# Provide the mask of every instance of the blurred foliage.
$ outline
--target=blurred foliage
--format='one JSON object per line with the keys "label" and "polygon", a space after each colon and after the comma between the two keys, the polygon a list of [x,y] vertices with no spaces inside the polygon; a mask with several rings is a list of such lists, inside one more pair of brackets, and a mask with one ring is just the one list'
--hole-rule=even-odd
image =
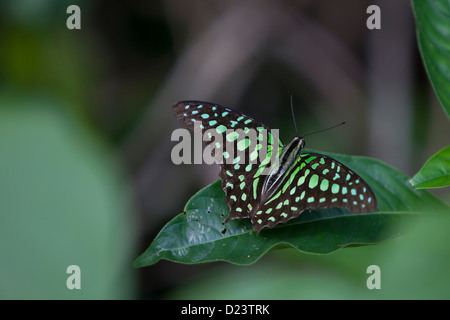
{"label": "blurred foliage", "polygon": [[450,24],[449,20],[450,12],[450,4],[445,1],[425,1],[415,0],[412,2],[414,10],[416,21],[418,40],[421,54],[431,82],[447,115],[450,119],[450,80],[449,71],[450,65],[449,60],[448,49],[450,45]]}
{"label": "blurred foliage", "polygon": [[[409,2],[380,0],[383,29],[368,33],[365,23],[367,2],[356,0],[342,2],[322,1],[175,1],[171,0],[118,2],[75,0],[0,1],[0,298],[160,298],[258,298],[264,295],[272,298],[399,297],[449,298],[447,217],[414,224],[404,237],[373,247],[353,248],[322,256],[305,255],[291,250],[279,251],[266,256],[251,267],[241,268],[220,264],[185,266],[163,261],[150,268],[132,270],[132,261],[196,190],[217,179],[217,171],[205,166],[175,166],[170,161],[170,133],[177,125],[171,111],[172,102],[185,99],[213,100],[254,116],[273,128],[281,128],[281,137],[287,141],[294,133],[287,92],[294,93],[297,119],[302,132],[312,131],[345,120],[350,124],[336,134],[311,136],[307,145],[331,152],[369,155],[387,162],[410,175],[448,142],[449,126],[431,90],[414,42],[406,43],[397,40],[413,38],[412,11]],[[366,267],[371,264],[381,265],[382,289],[374,293],[365,287]],[[67,265],[78,264],[81,268],[81,291],[71,291],[65,287]],[[73,4],[79,5],[82,13],[81,30],[68,30],[66,8]],[[389,112],[381,113],[369,103],[379,96]],[[373,60],[386,52],[380,62],[389,72],[381,76]],[[374,90],[370,79],[377,78],[386,85],[385,90]],[[448,191],[441,189],[434,193],[448,203]],[[412,81],[391,82],[397,74]],[[439,30],[448,30],[445,20],[439,19]],[[445,95],[446,86],[440,86],[439,96]],[[382,139],[373,133],[389,133]],[[408,106],[399,112],[399,104]]]}
{"label": "blurred foliage", "polygon": [[[133,222],[135,218],[130,213],[130,200],[127,195],[125,180],[112,151],[93,135],[68,112],[61,109],[57,102],[37,96],[24,97],[4,96],[0,99],[0,190],[1,194],[0,209],[1,218],[0,229],[0,254],[1,258],[0,277],[0,299],[105,299],[130,298],[134,296],[135,285],[129,262],[135,244]],[[67,277],[66,268],[73,263],[81,268],[81,290],[68,290],[65,285]]]}

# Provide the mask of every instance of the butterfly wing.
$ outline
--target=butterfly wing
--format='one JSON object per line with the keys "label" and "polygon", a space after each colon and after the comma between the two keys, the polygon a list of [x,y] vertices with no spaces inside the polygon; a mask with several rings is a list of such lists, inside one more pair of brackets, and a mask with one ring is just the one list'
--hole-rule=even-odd
{"label": "butterfly wing", "polygon": [[327,156],[313,153],[306,153],[301,155],[286,173],[286,177],[276,192],[255,211],[251,218],[254,229],[259,232],[264,227],[272,228],[278,223],[284,223],[300,214],[307,209],[315,209],[337,207],[344,208],[355,213],[366,213],[376,210],[377,202],[374,193],[365,181],[353,171],[341,163]]}
{"label": "butterfly wing", "polygon": [[[268,173],[267,169],[271,164],[272,155],[280,153],[283,145],[274,132],[260,122],[244,114],[216,104],[198,101],[180,101],[173,106],[174,113],[180,123],[193,130],[199,130],[208,138],[214,138],[213,152],[221,161],[221,170],[219,175],[222,181],[222,187],[226,194],[226,202],[230,207],[230,213],[225,222],[231,219],[250,217],[259,205],[260,197],[265,178]],[[274,149],[274,145],[280,147]]]}

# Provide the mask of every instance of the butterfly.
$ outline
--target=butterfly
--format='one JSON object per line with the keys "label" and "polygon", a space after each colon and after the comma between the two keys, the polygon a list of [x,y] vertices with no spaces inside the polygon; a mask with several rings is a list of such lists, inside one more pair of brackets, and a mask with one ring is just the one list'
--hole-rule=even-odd
{"label": "butterfly", "polygon": [[374,193],[366,182],[352,170],[333,158],[317,153],[301,153],[306,143],[302,137],[294,137],[290,143],[286,145],[278,138],[276,132],[253,118],[234,110],[213,103],[197,101],[180,101],[173,106],[174,113],[179,122],[189,129],[207,134],[210,139],[214,136],[212,152],[219,161],[221,168],[219,175],[222,181],[222,188],[225,192],[226,203],[230,208],[230,212],[224,223],[232,219],[250,218],[254,230],[258,232],[265,227],[271,228],[280,223],[285,223],[289,220],[298,216],[307,209],[315,209],[336,207],[343,208],[355,213],[367,213],[377,210],[377,201]]}

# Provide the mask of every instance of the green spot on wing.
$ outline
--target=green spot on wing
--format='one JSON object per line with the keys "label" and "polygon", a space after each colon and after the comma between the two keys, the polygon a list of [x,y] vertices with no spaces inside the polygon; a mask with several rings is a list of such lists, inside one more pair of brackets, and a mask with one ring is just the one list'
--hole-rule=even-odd
{"label": "green spot on wing", "polygon": [[308,187],[312,189],[314,188],[318,185],[319,177],[317,174],[313,174],[310,179]]}
{"label": "green spot on wing", "polygon": [[249,138],[244,138],[246,139],[243,139],[237,143],[237,149],[241,151],[243,151],[247,149],[250,145],[251,141]]}
{"label": "green spot on wing", "polygon": [[222,125],[218,125],[220,126],[216,127],[216,130],[218,134],[221,134],[227,130],[226,126]]}
{"label": "green spot on wing", "polygon": [[331,188],[331,190],[333,194],[337,194],[339,192],[340,188],[340,186],[338,184],[334,183]]}
{"label": "green spot on wing", "polygon": [[326,191],[327,190],[329,185],[329,181],[327,179],[323,179],[320,185],[320,189],[323,191]]}
{"label": "green spot on wing", "polygon": [[310,156],[309,158],[304,161],[307,163],[308,163],[317,158],[315,157],[317,156]]}
{"label": "green spot on wing", "polygon": [[300,200],[303,200],[306,194],[306,191],[303,191],[300,196]]}
{"label": "green spot on wing", "polygon": [[232,142],[236,140],[239,136],[239,134],[237,132],[233,131],[231,132],[226,135],[226,139],[230,142]]}
{"label": "green spot on wing", "polygon": [[266,202],[265,201],[265,205],[269,204],[271,202],[276,199],[281,195],[282,191],[283,190],[280,190]]}
{"label": "green spot on wing", "polygon": [[253,198],[256,199],[257,199],[257,187],[259,182],[259,178],[256,178],[253,182]]}

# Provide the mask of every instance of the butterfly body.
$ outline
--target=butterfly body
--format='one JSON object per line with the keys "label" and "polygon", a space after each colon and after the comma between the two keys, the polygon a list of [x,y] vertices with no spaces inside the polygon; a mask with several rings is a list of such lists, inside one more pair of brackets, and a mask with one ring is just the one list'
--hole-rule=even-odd
{"label": "butterfly body", "polygon": [[[357,213],[364,213],[376,210],[377,203],[374,193],[362,178],[340,162],[327,156],[314,153],[301,153],[306,141],[300,137],[294,137],[290,143],[286,145],[276,138],[276,134],[263,124],[237,111],[211,103],[196,101],[183,101],[175,104],[173,108],[176,116],[180,122],[189,128],[194,129],[196,124],[200,123],[199,127],[202,131],[210,129],[221,138],[216,141],[216,151],[224,160],[221,164],[220,176],[227,203],[230,207],[230,213],[225,222],[238,218],[250,218],[254,229],[259,232],[264,227],[272,228],[279,223],[284,223],[308,209],[339,207]],[[256,132],[252,139],[247,137],[251,132]],[[260,151],[265,151],[261,157],[257,156]]]}
{"label": "butterfly body", "polygon": [[301,149],[304,147],[305,143],[303,139],[298,137],[294,137],[294,139],[285,147],[283,149],[280,155],[265,181],[263,186],[262,193],[262,202],[270,198],[278,188],[277,187],[284,181],[286,177],[286,173],[300,155],[301,153]]}

